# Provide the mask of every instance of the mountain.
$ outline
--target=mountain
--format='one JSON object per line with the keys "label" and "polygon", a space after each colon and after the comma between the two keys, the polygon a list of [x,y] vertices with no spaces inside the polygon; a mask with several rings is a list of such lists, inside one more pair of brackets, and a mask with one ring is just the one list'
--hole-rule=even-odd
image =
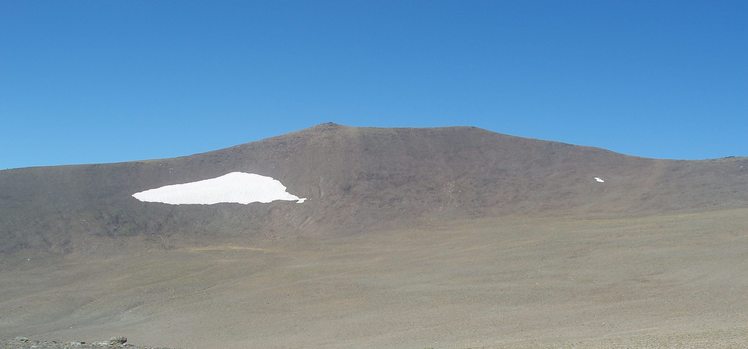
{"label": "mountain", "polygon": [[[435,225],[450,221],[490,217],[529,216],[624,217],[748,207],[748,158],[731,158],[697,161],[658,160],[628,156],[601,149],[503,135],[472,127],[424,128],[363,128],[324,124],[305,130],[211,152],[176,158],[108,164],[24,168],[0,171],[0,253],[28,250],[47,250],[60,253],[83,251],[99,242],[124,237],[139,237],[156,241],[167,239],[201,242],[229,239],[283,239],[353,235],[377,230]],[[281,182],[291,194],[307,199],[304,203],[278,200],[268,203],[197,205],[174,205],[139,201],[132,194],[161,187],[215,178],[236,171],[271,177]]]}
{"label": "mountain", "polygon": [[748,158],[732,158],[698,161],[680,161],[637,158],[600,149],[508,136],[468,127],[421,129],[357,128],[326,124],[293,133],[203,154],[168,159],[109,164],[28,168],[0,171],[0,341],[13,347],[124,335],[136,343],[179,348],[565,348],[744,347],[748,346],[748,280],[743,271],[748,267]]}

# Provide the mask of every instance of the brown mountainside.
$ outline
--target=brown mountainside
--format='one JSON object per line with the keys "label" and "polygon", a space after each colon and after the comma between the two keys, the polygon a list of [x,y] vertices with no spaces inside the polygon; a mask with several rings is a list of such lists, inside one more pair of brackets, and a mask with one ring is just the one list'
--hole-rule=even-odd
{"label": "brown mountainside", "polygon": [[[203,241],[232,237],[263,237],[324,236],[437,223],[455,219],[512,215],[583,215],[624,216],[748,207],[748,158],[732,158],[698,161],[655,160],[628,156],[600,149],[503,135],[472,127],[416,129],[361,128],[324,124],[306,130],[207,153],[169,159],[106,164],[27,168],[0,171],[0,252],[39,249],[68,252],[83,248],[91,239],[130,236],[171,236]],[[170,205],[140,202],[132,197],[133,193],[166,185],[195,181],[219,176],[235,171],[255,173],[279,179],[293,194],[309,199],[304,203],[276,202],[269,204]],[[605,180],[598,184],[595,176]]]}

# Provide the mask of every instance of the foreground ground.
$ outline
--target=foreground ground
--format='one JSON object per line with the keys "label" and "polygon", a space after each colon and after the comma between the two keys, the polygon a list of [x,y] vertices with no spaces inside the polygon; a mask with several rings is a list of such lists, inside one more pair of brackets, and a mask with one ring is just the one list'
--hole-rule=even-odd
{"label": "foreground ground", "polygon": [[125,333],[134,343],[183,348],[357,348],[652,347],[748,347],[748,217],[748,209],[625,219],[511,218],[455,223],[448,227],[374,233],[340,239],[257,242],[223,241],[201,246],[183,244],[169,250],[125,249],[109,256],[96,253],[58,257],[19,254],[3,257],[0,272],[0,339],[21,336],[65,342],[82,338],[106,338]]}
{"label": "foreground ground", "polygon": [[154,348],[137,346],[127,342],[126,338],[122,337],[118,337],[103,341],[97,341],[89,343],[84,341],[71,341],[63,342],[51,340],[42,341],[20,336],[9,340],[0,341],[1,348],[6,349],[124,349],[167,349],[165,348]]}

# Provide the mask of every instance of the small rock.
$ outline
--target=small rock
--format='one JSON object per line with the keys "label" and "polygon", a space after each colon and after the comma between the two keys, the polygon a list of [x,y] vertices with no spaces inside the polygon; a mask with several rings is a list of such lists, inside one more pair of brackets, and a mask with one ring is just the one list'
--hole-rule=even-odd
{"label": "small rock", "polygon": [[121,345],[126,343],[127,342],[127,338],[123,336],[116,336],[110,338],[109,341],[110,344],[119,344]]}
{"label": "small rock", "polygon": [[30,340],[30,339],[26,337],[18,336],[19,337],[15,337],[15,341],[24,342],[29,342]]}

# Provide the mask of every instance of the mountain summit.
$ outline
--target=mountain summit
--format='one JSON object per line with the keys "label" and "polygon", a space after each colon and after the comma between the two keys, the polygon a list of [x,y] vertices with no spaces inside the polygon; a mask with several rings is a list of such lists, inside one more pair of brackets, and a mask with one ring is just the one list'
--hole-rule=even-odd
{"label": "mountain summit", "polygon": [[[571,215],[622,216],[748,207],[748,158],[736,158],[696,161],[657,160],[628,156],[600,149],[503,135],[472,127],[419,128],[359,128],[327,123],[300,131],[220,150],[178,158],[106,164],[25,168],[0,171],[0,252],[36,249],[68,252],[86,247],[86,241],[100,237],[142,236],[147,237],[184,236],[192,239],[308,237],[347,234],[481,217]],[[245,203],[183,204],[139,201],[134,194],[155,189],[215,179],[233,173],[245,173],[276,180],[293,200]]]}

